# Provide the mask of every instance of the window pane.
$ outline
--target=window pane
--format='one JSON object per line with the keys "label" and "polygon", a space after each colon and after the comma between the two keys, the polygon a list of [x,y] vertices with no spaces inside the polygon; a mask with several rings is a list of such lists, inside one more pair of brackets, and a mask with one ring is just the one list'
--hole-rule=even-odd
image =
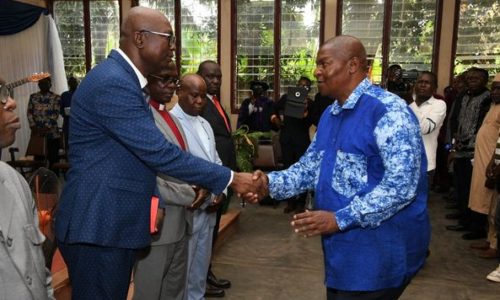
{"label": "window pane", "polygon": [[457,39],[456,54],[454,73],[458,74],[473,66],[480,67],[488,70],[490,77],[500,72],[500,31],[498,27],[500,23],[500,5],[498,0],[480,0],[474,1],[470,0],[466,1],[462,0],[460,6],[460,12]]}
{"label": "window pane", "polygon": [[217,61],[217,7],[217,0],[189,0],[181,2],[181,31],[182,36],[181,41],[182,45],[181,48],[182,52],[181,57],[181,73],[192,72],[196,72],[200,63],[205,60],[209,59]]}
{"label": "window pane", "polygon": [[151,8],[156,9],[164,13],[169,21],[170,21],[172,28],[175,33],[175,0],[139,0],[139,6],[142,6]]}
{"label": "window pane", "polygon": [[383,32],[384,10],[384,1],[376,0],[352,0],[348,1],[343,1],[342,20],[342,34],[352,35],[360,39],[363,43],[366,49],[370,68],[369,73],[374,83],[380,83],[382,79],[382,44]]}
{"label": "window pane", "polygon": [[250,92],[249,85],[251,80],[261,80],[267,82],[271,88],[269,92],[272,93],[273,88],[274,68],[274,1],[258,0],[254,1],[238,0],[236,8],[237,12],[236,25],[236,104],[238,108],[243,100],[248,97]]}
{"label": "window pane", "polygon": [[[301,76],[305,76],[312,80],[314,79],[313,73],[315,68],[315,60],[319,45],[320,13],[321,0],[309,0],[303,1],[283,0],[281,10],[282,14],[281,19],[281,46],[280,69],[280,94],[286,93],[288,87],[295,86],[298,80]],[[315,91],[311,91],[309,95],[314,95]]]}
{"label": "window pane", "polygon": [[111,49],[118,48],[119,44],[119,4],[117,0],[112,1],[106,0],[99,1],[95,0],[90,2],[90,22],[92,54],[92,61],[91,66],[94,66],[106,58]]}
{"label": "window pane", "polygon": [[57,26],[62,46],[65,68],[67,76],[74,76],[80,78],[84,77],[86,73],[85,58],[85,45],[84,36],[83,13],[83,1],[55,1],[53,9],[54,11],[54,19]]}
{"label": "window pane", "polygon": [[389,53],[389,65],[398,64],[405,70],[416,69],[420,71],[432,71],[432,66],[433,44],[437,1],[433,0],[424,0],[420,1],[408,0],[393,0]]}

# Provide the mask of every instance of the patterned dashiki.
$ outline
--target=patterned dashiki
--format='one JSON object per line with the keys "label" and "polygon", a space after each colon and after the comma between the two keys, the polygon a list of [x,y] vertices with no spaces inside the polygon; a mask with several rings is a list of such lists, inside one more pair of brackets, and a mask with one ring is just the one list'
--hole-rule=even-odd
{"label": "patterned dashiki", "polygon": [[341,107],[337,100],[323,114],[314,140],[302,158],[287,170],[269,173],[269,187],[271,196],[277,199],[284,199],[308,190],[316,190],[315,209],[334,212],[340,231],[334,234],[322,236],[327,287],[348,291],[371,291],[400,286],[414,276],[424,263],[430,239],[430,229],[426,205],[427,189],[426,159],[418,121],[404,101],[395,95],[371,84],[368,80],[364,78]]}

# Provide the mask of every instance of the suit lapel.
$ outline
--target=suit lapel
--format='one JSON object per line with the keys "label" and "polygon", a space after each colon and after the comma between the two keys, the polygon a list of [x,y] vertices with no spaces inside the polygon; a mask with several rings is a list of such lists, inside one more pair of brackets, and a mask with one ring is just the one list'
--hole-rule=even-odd
{"label": "suit lapel", "polygon": [[[226,124],[212,100],[207,96],[207,104],[204,110],[208,110],[207,114],[211,115],[213,119],[215,119],[218,124],[217,125],[222,127],[226,129],[225,130],[227,133],[227,129]],[[230,120],[227,114],[223,108],[223,112],[228,121]]]}
{"label": "suit lapel", "polygon": [[[191,124],[191,122],[184,117],[184,113],[179,113],[181,114],[176,114],[176,115],[180,122],[185,126],[181,127],[185,130],[186,134],[188,134],[193,137],[197,144],[200,149],[205,153],[207,157],[211,157],[209,152],[207,152],[207,151],[203,145],[203,143],[200,138],[198,133],[195,129]],[[177,105],[174,109],[181,111],[183,110]]]}

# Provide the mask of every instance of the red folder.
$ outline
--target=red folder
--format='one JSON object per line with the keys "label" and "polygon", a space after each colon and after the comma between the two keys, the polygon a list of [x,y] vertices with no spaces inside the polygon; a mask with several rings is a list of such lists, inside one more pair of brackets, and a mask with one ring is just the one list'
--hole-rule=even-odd
{"label": "red folder", "polygon": [[151,199],[150,221],[150,233],[153,234],[158,232],[158,228],[156,226],[156,222],[158,211],[159,199],[157,196],[153,196]]}

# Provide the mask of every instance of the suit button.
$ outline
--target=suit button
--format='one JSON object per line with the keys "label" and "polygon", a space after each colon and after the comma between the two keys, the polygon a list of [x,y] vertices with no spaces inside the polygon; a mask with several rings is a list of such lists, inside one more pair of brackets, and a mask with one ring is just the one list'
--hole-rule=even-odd
{"label": "suit button", "polygon": [[32,283],[32,279],[28,274],[26,277],[26,281],[28,284],[29,285],[33,284]]}

